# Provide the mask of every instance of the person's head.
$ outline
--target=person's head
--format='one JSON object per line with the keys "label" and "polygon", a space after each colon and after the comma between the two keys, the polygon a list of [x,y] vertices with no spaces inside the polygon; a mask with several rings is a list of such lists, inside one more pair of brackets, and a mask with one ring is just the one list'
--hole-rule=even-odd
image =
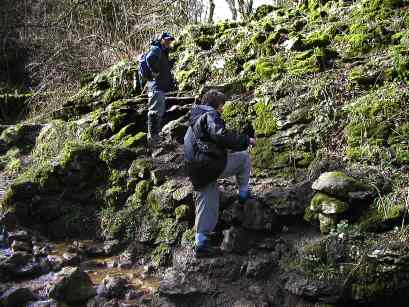
{"label": "person's head", "polygon": [[162,33],[160,37],[160,41],[163,47],[167,48],[165,49],[170,49],[172,45],[172,44],[175,40],[175,37],[169,33],[165,32],[163,33]]}
{"label": "person's head", "polygon": [[224,105],[227,99],[226,95],[219,91],[215,90],[209,90],[209,91],[205,93],[201,101],[202,104],[210,106],[221,113],[223,112]]}

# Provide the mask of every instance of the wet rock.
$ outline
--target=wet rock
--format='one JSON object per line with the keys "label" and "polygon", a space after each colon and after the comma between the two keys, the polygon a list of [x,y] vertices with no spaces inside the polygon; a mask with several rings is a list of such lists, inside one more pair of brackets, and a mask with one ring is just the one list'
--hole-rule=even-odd
{"label": "wet rock", "polygon": [[309,181],[284,188],[278,187],[266,192],[260,191],[256,191],[257,195],[259,195],[262,202],[273,209],[278,216],[292,216],[299,215],[303,214],[310,201],[312,197],[314,192],[311,188],[311,183]]}
{"label": "wet rock", "polygon": [[123,297],[127,289],[127,287],[128,281],[124,278],[120,277],[116,277],[108,276],[104,278],[103,282],[98,288],[97,293],[99,296],[103,296],[107,298],[119,298]]}
{"label": "wet rock", "polygon": [[369,199],[372,195],[371,189],[366,185],[359,181],[353,178],[348,176],[342,172],[337,171],[335,172],[328,172],[324,173],[313,183],[312,188],[315,190],[332,196],[350,201],[354,201],[365,200]]}
{"label": "wet rock", "polygon": [[133,262],[130,260],[128,260],[124,259],[126,260],[121,260],[118,265],[119,268],[122,269],[129,269],[133,267]]}
{"label": "wet rock", "polygon": [[66,267],[60,272],[56,275],[52,285],[49,289],[48,293],[50,298],[69,303],[82,302],[96,295],[96,292],[92,285],[92,282],[89,276],[78,268]]}
{"label": "wet rock", "polygon": [[108,303],[108,301],[105,297],[101,296],[96,296],[88,301],[86,306],[89,307],[98,307],[105,306],[106,303]]}
{"label": "wet rock", "polygon": [[64,263],[64,259],[62,257],[55,255],[48,255],[47,258],[47,260],[52,270],[52,271],[56,272],[62,269]]}
{"label": "wet rock", "polygon": [[1,215],[0,216],[0,225],[4,225],[6,230],[9,231],[15,230],[17,222],[17,217],[15,212],[7,212]]}
{"label": "wet rock", "polygon": [[237,202],[233,203],[231,203],[231,205],[221,212],[220,217],[220,221],[221,221],[228,225],[233,226],[238,226],[242,224],[243,218],[244,212],[243,214],[244,209],[242,205],[241,205]]}
{"label": "wet rock", "polygon": [[255,305],[257,304],[249,300],[243,298],[241,299],[240,299],[233,303],[233,307],[259,307],[259,305]]}
{"label": "wet rock", "polygon": [[253,240],[255,236],[253,233],[244,229],[240,228],[231,227],[231,228],[223,231],[223,240],[221,245],[221,249],[225,252],[238,253],[243,253],[247,251],[252,247],[255,242]]}
{"label": "wet rock", "polygon": [[269,208],[261,203],[256,201],[247,202],[244,206],[243,225],[244,228],[257,231],[277,232],[281,230],[281,226],[277,216],[274,211]]}
{"label": "wet rock", "polygon": [[207,258],[196,258],[192,248],[182,248],[175,251],[173,257],[173,268],[179,272],[196,274],[199,275],[203,275],[203,279],[208,275],[212,276],[212,278],[217,278],[221,280],[228,281],[236,280],[240,277],[245,266],[246,260],[244,256],[233,254],[223,254],[217,257]]}
{"label": "wet rock", "polygon": [[62,302],[57,302],[56,300],[50,299],[51,300],[46,300],[34,302],[26,306],[28,307],[67,307],[69,306]]}
{"label": "wet rock", "polygon": [[7,291],[1,295],[0,300],[0,305],[6,307],[12,307],[23,306],[27,303],[36,299],[33,293],[27,288],[12,288]]}
{"label": "wet rock", "polygon": [[284,288],[293,294],[299,296],[316,300],[318,299],[323,302],[328,303],[335,303],[339,301],[341,297],[341,293],[342,287],[337,282],[325,280],[317,280],[306,277],[306,276],[294,273],[289,276],[284,286]]}
{"label": "wet rock", "polygon": [[6,281],[11,279],[20,278],[31,278],[39,276],[43,273],[43,269],[41,265],[33,256],[23,252],[15,252],[9,257],[0,262],[0,280]]}
{"label": "wet rock", "polygon": [[107,256],[111,255],[116,252],[120,249],[120,242],[117,240],[111,240],[101,243],[97,243],[90,246],[86,247],[85,252],[88,256],[94,257],[103,256]]}
{"label": "wet rock", "polygon": [[18,230],[20,231],[13,232],[9,232],[8,235],[9,242],[10,244],[14,241],[20,241],[27,242],[31,244],[31,240],[32,240],[31,236],[29,235],[27,231],[23,230]]}
{"label": "wet rock", "polygon": [[145,245],[139,242],[134,241],[134,242],[131,243],[121,255],[120,258],[122,260],[129,260],[132,262],[134,262],[147,251]]}
{"label": "wet rock", "polygon": [[267,276],[271,273],[271,271],[276,264],[277,262],[277,257],[278,256],[273,253],[263,253],[265,254],[260,254],[252,255],[249,260],[247,264],[246,275],[247,277],[252,278],[258,279],[263,278]]}
{"label": "wet rock", "polygon": [[27,242],[14,240],[11,245],[11,248],[13,252],[25,252],[32,253],[32,248],[31,243],[29,243]]}
{"label": "wet rock", "polygon": [[129,301],[138,299],[144,295],[145,295],[145,291],[143,290],[129,290],[125,295],[125,299]]}
{"label": "wet rock", "polygon": [[71,253],[68,252],[64,253],[62,257],[63,259],[63,266],[75,266],[79,265],[81,261],[81,257],[77,254],[75,253]]}
{"label": "wet rock", "polygon": [[33,255],[37,257],[42,257],[46,256],[52,251],[51,247],[47,244],[45,246],[39,245],[34,245],[33,248]]}
{"label": "wet rock", "polygon": [[191,274],[178,271],[169,268],[166,272],[164,277],[160,284],[158,291],[161,295],[170,296],[181,296],[203,294],[209,293],[215,290],[213,288],[214,285],[210,279],[206,278],[200,274]]}
{"label": "wet rock", "polygon": [[175,140],[181,144],[183,144],[183,140],[184,136],[190,125],[189,122],[189,115],[184,115],[186,116],[183,116],[178,119],[171,121],[164,126],[162,130],[168,137],[170,139],[171,139]]}

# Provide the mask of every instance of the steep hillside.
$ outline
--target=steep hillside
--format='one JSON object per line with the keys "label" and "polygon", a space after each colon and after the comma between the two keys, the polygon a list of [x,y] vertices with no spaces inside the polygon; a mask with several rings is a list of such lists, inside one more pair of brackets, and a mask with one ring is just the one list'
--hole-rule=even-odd
{"label": "steep hillside", "polygon": [[[4,174],[12,180],[1,204],[1,223],[10,231],[22,227],[53,240],[70,239],[117,240],[124,246],[134,243],[140,244],[132,264],[150,263],[149,268],[163,280],[151,304],[158,307],[160,302],[177,306],[376,306],[393,301],[395,306],[406,306],[409,272],[407,268],[408,232],[406,224],[409,199],[408,181],[409,147],[409,30],[409,2],[401,0],[363,0],[357,1],[305,1],[296,7],[260,6],[249,22],[191,26],[183,30],[172,54],[179,91],[167,96],[168,108],[162,133],[166,140],[161,148],[152,153],[147,147],[146,132],[147,96],[134,86],[136,63],[123,61],[84,81],[83,88],[45,123],[3,126],[0,138],[0,165]],[[223,114],[230,128],[257,137],[257,145],[251,149],[253,164],[252,184],[260,202],[251,208],[237,204],[234,181],[222,180],[222,206],[215,240],[222,243],[227,253],[214,259],[196,260],[192,254],[194,211],[192,187],[184,174],[182,140],[188,126],[190,106],[209,88],[218,88],[231,97]]]}

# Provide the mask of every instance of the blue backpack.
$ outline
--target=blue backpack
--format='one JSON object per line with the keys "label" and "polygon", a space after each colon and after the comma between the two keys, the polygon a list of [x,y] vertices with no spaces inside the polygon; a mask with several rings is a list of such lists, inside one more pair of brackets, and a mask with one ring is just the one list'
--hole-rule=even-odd
{"label": "blue backpack", "polygon": [[141,87],[141,89],[145,86],[146,82],[147,82],[153,79],[153,75],[151,70],[146,60],[147,53],[145,53],[141,55],[139,59],[139,69],[138,67],[139,75],[139,80]]}
{"label": "blue backpack", "polygon": [[154,79],[154,76],[152,71],[147,61],[147,56],[149,52],[148,50],[148,52],[141,55],[139,59],[139,79],[141,87],[142,90],[147,82],[150,81]]}

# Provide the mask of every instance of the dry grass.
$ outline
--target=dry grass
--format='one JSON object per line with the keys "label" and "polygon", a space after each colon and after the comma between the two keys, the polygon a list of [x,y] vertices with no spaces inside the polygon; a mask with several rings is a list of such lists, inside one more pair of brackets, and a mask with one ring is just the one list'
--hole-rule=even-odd
{"label": "dry grass", "polygon": [[0,87],[22,88],[26,90],[28,86],[35,94],[30,101],[31,118],[58,109],[67,96],[79,88],[79,81],[84,74],[97,72],[121,59],[134,57],[148,48],[149,43],[155,35],[163,31],[176,32],[189,22],[199,20],[202,12],[201,1],[195,0],[73,0],[27,0],[23,1],[3,0],[0,3]]}

